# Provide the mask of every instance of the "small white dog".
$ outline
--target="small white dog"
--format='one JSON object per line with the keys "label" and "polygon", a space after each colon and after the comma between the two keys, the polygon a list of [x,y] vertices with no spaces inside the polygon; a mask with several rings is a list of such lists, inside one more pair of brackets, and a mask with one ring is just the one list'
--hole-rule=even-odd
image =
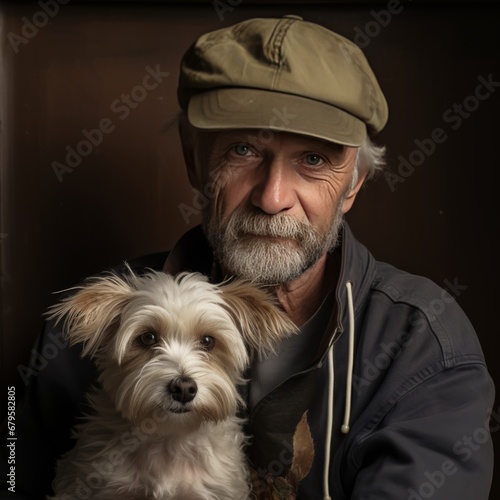
{"label": "small white dog", "polygon": [[279,340],[297,329],[265,292],[247,283],[236,281],[216,286],[199,273],[184,273],[175,278],[162,273],[152,272],[139,276],[130,271],[126,276],[109,275],[95,279],[50,309],[51,318],[65,321],[65,330],[71,343],[83,343],[83,355],[93,356],[99,371],[99,387],[88,397],[95,412],[75,429],[76,446],[58,462],[53,499],[87,498],[113,500],[175,499],[190,500],[245,500],[250,493],[249,476],[244,453],[245,438],[242,429],[243,420],[235,416],[241,401],[236,385],[243,383],[242,374],[253,354],[264,355],[272,351]]}

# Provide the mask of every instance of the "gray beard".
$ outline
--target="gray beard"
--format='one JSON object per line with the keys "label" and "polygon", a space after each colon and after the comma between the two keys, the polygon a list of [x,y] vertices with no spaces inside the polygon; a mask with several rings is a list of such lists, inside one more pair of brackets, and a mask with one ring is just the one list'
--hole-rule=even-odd
{"label": "gray beard", "polygon": [[296,279],[312,266],[326,253],[334,249],[338,241],[343,222],[343,215],[341,209],[341,199],[329,230],[322,233],[318,232],[306,221],[299,221],[288,215],[268,215],[262,212],[247,210],[237,210],[226,220],[221,220],[214,214],[211,206],[205,221],[205,232],[219,262],[225,271],[231,275],[257,283],[268,285],[277,285],[289,283]]}

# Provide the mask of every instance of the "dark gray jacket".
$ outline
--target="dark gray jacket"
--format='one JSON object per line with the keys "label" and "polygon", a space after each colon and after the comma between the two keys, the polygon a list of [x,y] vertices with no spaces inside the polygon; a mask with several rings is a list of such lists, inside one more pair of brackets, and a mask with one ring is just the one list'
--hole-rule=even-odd
{"label": "dark gray jacket", "polygon": [[[358,500],[487,499],[492,479],[493,455],[489,424],[494,395],[494,390],[476,334],[454,298],[459,289],[443,290],[425,278],[414,276],[375,260],[365,247],[356,241],[346,225],[340,247],[329,257],[335,264],[336,288],[328,326],[321,335],[316,355],[308,368],[288,378],[252,408],[249,416],[249,430],[253,436],[249,456],[261,479],[287,475],[294,458],[294,432],[304,413],[311,433],[314,458],[310,469],[299,485],[299,499],[319,500],[325,498]],[[17,492],[23,492],[27,498],[41,498],[49,490],[56,458],[71,445],[69,431],[84,404],[83,395],[96,375],[92,363],[79,359],[79,349],[65,347],[59,332],[48,325],[38,342],[37,351],[41,353],[46,345],[60,345],[58,355],[46,361],[42,369],[27,374],[31,380],[24,407],[17,415]],[[173,273],[183,270],[199,271],[214,276],[211,253],[199,227],[184,236],[170,254],[160,254],[132,263],[135,270],[151,267]]]}

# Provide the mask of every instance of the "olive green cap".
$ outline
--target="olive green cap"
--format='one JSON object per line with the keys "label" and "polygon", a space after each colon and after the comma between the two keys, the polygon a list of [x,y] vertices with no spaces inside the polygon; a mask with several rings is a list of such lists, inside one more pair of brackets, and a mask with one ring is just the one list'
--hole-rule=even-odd
{"label": "olive green cap", "polygon": [[351,146],[361,146],[367,133],[372,137],[385,126],[388,116],[387,104],[374,74],[361,50],[349,40],[319,25],[304,21],[296,16],[286,16],[279,19],[252,19],[202,35],[188,50],[182,59],[178,91],[179,105],[186,111],[189,122],[197,128],[212,130],[243,129],[267,129],[297,133]]}

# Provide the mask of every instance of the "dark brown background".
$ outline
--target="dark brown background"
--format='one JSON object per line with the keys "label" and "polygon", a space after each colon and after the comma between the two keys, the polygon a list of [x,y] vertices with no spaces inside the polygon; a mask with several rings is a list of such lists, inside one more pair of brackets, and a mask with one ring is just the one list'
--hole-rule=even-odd
{"label": "dark brown background", "polygon": [[[235,6],[220,19],[212,2],[69,2],[45,23],[40,3],[2,2],[0,174],[1,330],[2,388],[15,383],[19,395],[24,387],[16,368],[27,363],[33,340],[40,330],[42,313],[53,300],[52,292],[74,285],[81,279],[125,259],[170,248],[177,237],[200,219],[192,215],[187,223],[178,206],[197,208],[184,171],[175,126],[162,133],[162,126],[178,114],[175,94],[180,56],[197,35],[250,17],[295,14],[327,26],[362,45],[386,94],[392,116],[379,141],[387,145],[391,169],[397,173],[401,155],[408,160],[417,139],[429,138],[434,129],[442,128],[448,137],[393,191],[384,176],[365,189],[348,217],[357,237],[371,249],[375,257],[444,285],[455,282],[464,287],[457,299],[477,329],[493,379],[499,380],[497,311],[498,307],[498,183],[498,118],[500,111],[500,87],[455,128],[458,122],[445,119],[445,113],[474,94],[480,76],[500,82],[500,7],[494,2],[402,2],[403,9],[382,26],[373,13],[398,5],[393,2],[269,2],[224,0]],[[52,169],[53,161],[64,163],[67,145],[75,148],[83,138],[82,129],[93,130],[107,117],[115,127],[71,173],[63,173],[61,183]],[[141,83],[149,66],[170,73],[156,89],[148,91],[144,98],[126,118],[111,105]],[[27,20],[41,25],[34,34],[26,26]],[[26,43],[15,47],[14,38],[24,33]],[[494,486],[491,498],[499,498],[499,485]],[[358,33],[369,33],[363,42]]]}

